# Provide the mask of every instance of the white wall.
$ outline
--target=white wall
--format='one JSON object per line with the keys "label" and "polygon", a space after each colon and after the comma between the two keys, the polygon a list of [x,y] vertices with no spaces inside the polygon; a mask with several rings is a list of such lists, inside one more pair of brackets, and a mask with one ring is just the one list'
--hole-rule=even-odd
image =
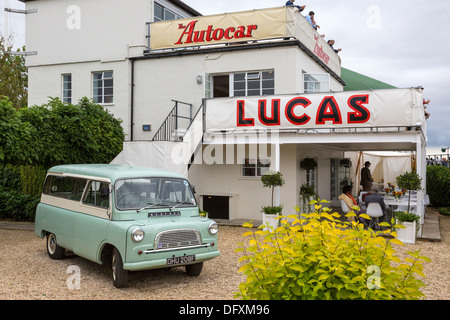
{"label": "white wall", "polygon": [[26,46],[28,51],[37,51],[38,55],[27,57],[27,66],[98,60],[105,61],[125,59],[128,55],[128,46],[146,45],[146,22],[152,19],[152,2],[144,0],[134,0],[131,6],[128,1],[122,0],[62,0],[58,1],[44,0],[27,2],[27,9],[38,9],[38,13],[26,15]]}
{"label": "white wall", "polygon": [[130,115],[129,108],[129,92],[130,86],[129,61],[124,61],[103,63],[99,62],[81,63],[35,67],[29,68],[29,105],[40,105],[48,102],[49,97],[57,97],[62,98],[62,74],[72,74],[72,103],[76,104],[81,98],[85,97],[92,98],[93,83],[92,76],[92,72],[99,71],[114,71],[114,103],[104,105],[115,117],[123,120],[126,134],[128,134],[129,122]]}

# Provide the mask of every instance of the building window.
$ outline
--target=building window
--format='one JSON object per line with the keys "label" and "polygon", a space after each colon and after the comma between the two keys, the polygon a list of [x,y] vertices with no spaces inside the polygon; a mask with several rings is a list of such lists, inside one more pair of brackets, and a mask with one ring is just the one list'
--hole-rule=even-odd
{"label": "building window", "polygon": [[159,4],[155,3],[154,4],[154,22],[164,21],[180,19],[185,18],[181,16],[176,14],[172,11],[166,8]]}
{"label": "building window", "polygon": [[63,75],[62,76],[62,101],[65,103],[72,103],[72,75],[70,74],[65,74]]}
{"label": "building window", "polygon": [[304,93],[313,93],[326,92],[330,92],[330,78],[329,74],[306,74],[306,73],[302,76],[304,76]]}
{"label": "building window", "polygon": [[93,72],[93,98],[96,103],[103,104],[109,104],[113,103],[113,83],[114,85],[113,72],[112,71],[108,72]]}
{"label": "building window", "polygon": [[271,95],[275,94],[274,85],[274,70],[270,71],[249,72],[243,73],[235,73],[233,76],[233,91],[235,97],[248,96]]}
{"label": "building window", "polygon": [[242,167],[242,176],[245,177],[260,177],[270,170],[270,163],[271,165],[270,159],[245,159],[243,164]]}

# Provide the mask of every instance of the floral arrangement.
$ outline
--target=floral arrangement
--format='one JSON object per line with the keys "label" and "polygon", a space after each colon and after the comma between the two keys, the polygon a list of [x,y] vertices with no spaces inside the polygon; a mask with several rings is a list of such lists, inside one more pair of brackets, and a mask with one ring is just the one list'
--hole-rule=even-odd
{"label": "floral arrangement", "polygon": [[403,192],[401,191],[393,191],[392,194],[396,199],[400,199],[403,195]]}

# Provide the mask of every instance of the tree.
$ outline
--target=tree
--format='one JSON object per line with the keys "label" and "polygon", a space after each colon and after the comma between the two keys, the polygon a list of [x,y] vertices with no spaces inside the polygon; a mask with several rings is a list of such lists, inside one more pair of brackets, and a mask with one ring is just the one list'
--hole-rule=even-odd
{"label": "tree", "polygon": [[[25,57],[22,55],[15,55],[8,53],[13,51],[12,38],[5,39],[2,35],[0,38],[0,96],[4,96],[8,98],[16,109],[27,107],[28,93],[28,79],[27,68],[25,65]],[[17,49],[16,52],[24,52],[26,47],[22,47],[22,49]]]}
{"label": "tree", "polygon": [[272,189],[272,208],[274,205],[274,188],[279,186],[280,187],[284,185],[285,183],[280,172],[276,172],[276,173],[269,171],[261,177],[261,180],[263,184],[263,187],[268,187]]}
{"label": "tree", "polygon": [[416,172],[406,172],[396,178],[397,183],[399,187],[399,188],[404,189],[409,191],[408,208],[408,212],[410,212],[410,207],[411,191],[417,191],[422,189],[421,186],[421,182],[422,180]]}

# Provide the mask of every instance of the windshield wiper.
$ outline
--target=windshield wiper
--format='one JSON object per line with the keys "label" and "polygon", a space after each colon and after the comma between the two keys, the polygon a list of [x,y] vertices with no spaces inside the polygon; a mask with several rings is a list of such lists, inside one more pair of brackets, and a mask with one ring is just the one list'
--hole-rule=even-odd
{"label": "windshield wiper", "polygon": [[142,211],[150,209],[157,206],[164,207],[170,207],[167,205],[156,203],[148,203],[150,206],[145,207],[137,210],[138,213],[142,212]]}
{"label": "windshield wiper", "polygon": [[171,208],[172,211],[176,208],[183,204],[192,204],[191,202],[185,201],[180,201],[182,202],[177,202],[179,203]]}

